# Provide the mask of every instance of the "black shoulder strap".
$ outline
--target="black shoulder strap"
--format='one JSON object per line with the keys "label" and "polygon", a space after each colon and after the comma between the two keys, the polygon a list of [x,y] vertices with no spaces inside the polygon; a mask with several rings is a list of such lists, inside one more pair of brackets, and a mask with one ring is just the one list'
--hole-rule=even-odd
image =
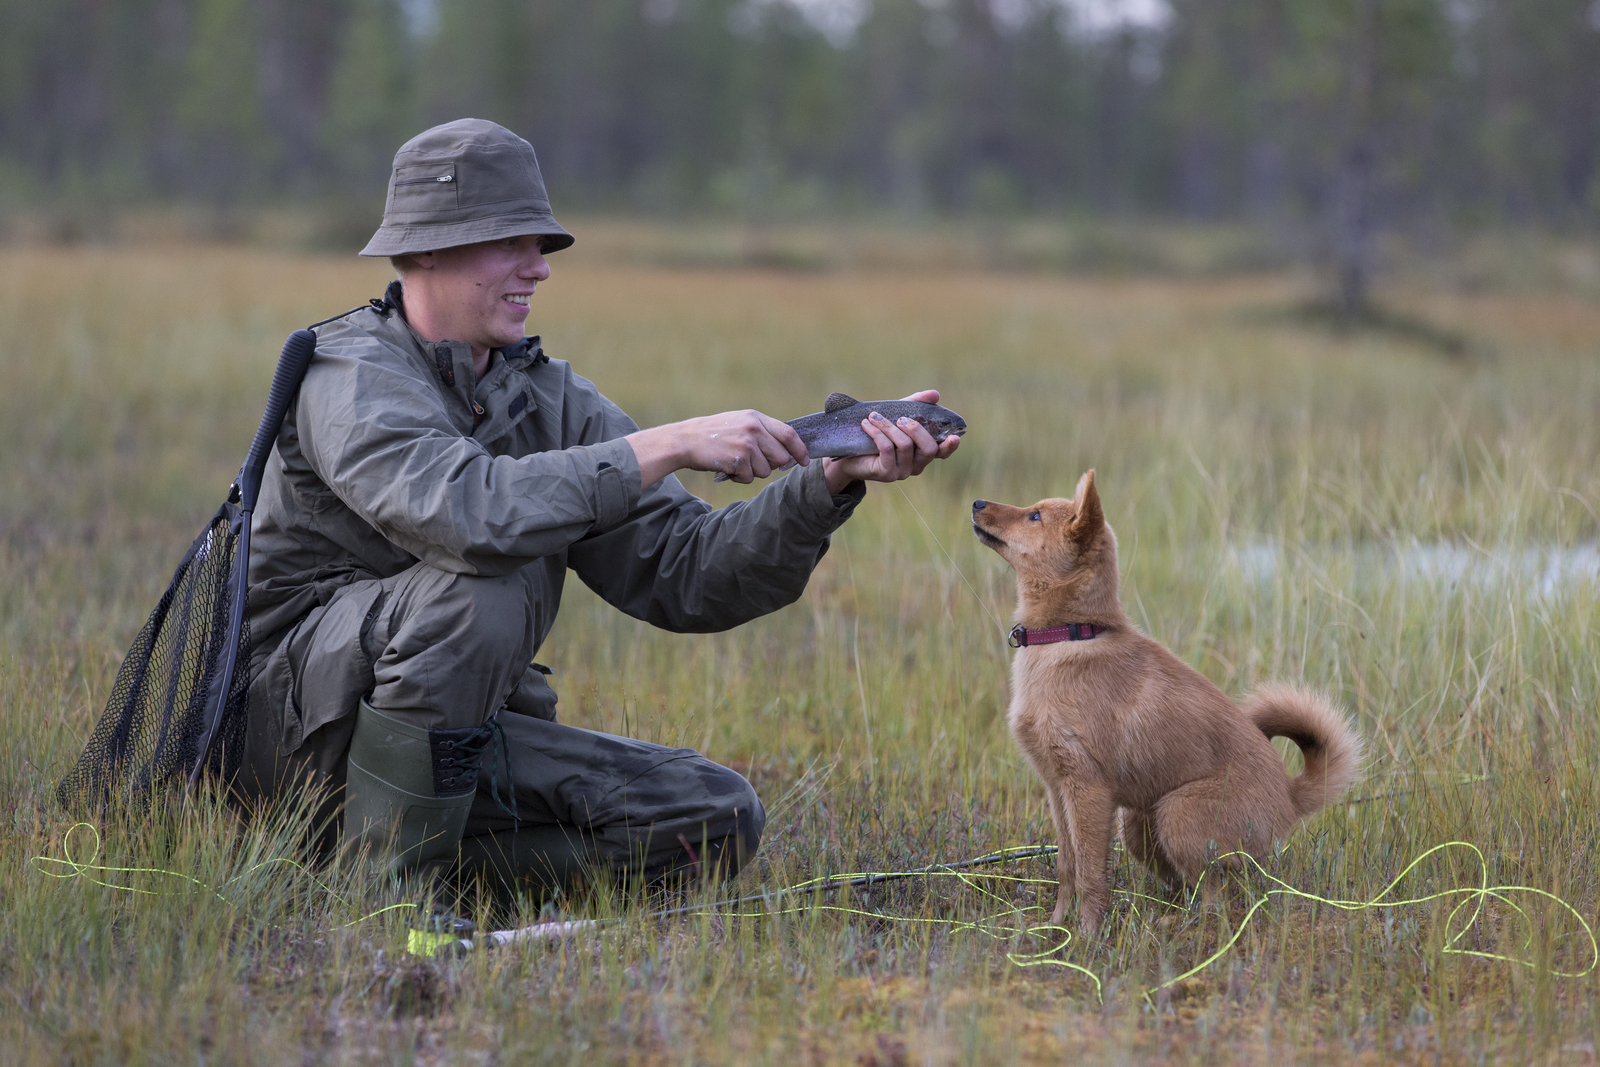
{"label": "black shoulder strap", "polygon": [[305,329],[310,330],[345,317],[357,311],[363,310],[369,307],[386,316],[391,311],[399,308],[399,281],[393,281],[387,288],[382,298],[372,298],[366,303],[339,314],[309,325]]}
{"label": "black shoulder strap", "polygon": [[387,306],[384,301],[374,298],[367,303],[339,314],[309,325],[303,329],[312,330],[318,327],[345,317],[357,311],[363,310],[369,307],[374,307],[380,310],[385,310]]}

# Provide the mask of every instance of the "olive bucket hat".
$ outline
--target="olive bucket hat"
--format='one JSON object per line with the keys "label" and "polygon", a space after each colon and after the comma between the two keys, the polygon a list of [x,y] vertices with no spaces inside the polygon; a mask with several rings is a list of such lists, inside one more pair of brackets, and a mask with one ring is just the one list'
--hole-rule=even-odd
{"label": "olive bucket hat", "polygon": [[394,158],[382,224],[360,254],[375,257],[403,255],[516,236],[532,235],[545,236],[544,251],[552,252],[570,247],[576,239],[554,219],[533,148],[527,141],[494,122],[465,118],[430,128],[400,147]]}

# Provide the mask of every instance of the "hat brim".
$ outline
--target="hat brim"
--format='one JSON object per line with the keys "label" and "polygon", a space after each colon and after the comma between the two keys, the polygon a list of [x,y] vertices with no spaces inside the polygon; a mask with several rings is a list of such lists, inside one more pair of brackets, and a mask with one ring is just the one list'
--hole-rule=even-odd
{"label": "hat brim", "polygon": [[382,257],[413,254],[519,236],[545,236],[544,251],[550,253],[566,249],[575,243],[575,238],[548,213],[518,212],[510,214],[459,222],[424,224],[407,224],[387,223],[380,227],[359,254],[363,256]]}

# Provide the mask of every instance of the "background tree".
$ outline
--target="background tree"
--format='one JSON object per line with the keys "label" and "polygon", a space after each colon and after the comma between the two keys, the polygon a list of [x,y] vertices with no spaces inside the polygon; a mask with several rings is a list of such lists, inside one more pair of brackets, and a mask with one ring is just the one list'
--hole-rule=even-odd
{"label": "background tree", "polygon": [[414,72],[418,64],[417,45],[404,28],[396,0],[355,0],[337,43],[318,131],[318,148],[328,161],[328,183],[347,189],[382,189],[396,149],[419,130]]}
{"label": "background tree", "polygon": [[1165,19],[1111,22],[1088,0],[638,0],[0,0],[0,202],[11,210],[197,198],[217,203],[302,203],[311,196],[368,198],[395,146],[428,122],[470,114],[505,122],[537,143],[555,196],[577,208],[738,213],[754,221],[805,212],[890,211],[903,216],[1068,212],[1268,221],[1285,232],[1319,226],[1347,310],[1365,303],[1379,228],[1418,219],[1592,227],[1600,162],[1600,7],[1592,0],[1169,0]]}
{"label": "background tree", "polygon": [[185,164],[182,178],[184,191],[212,198],[226,205],[255,183],[251,178],[273,159],[277,146],[262,122],[258,88],[263,66],[257,45],[257,26],[248,0],[199,0],[193,10],[193,28],[189,37],[182,87],[175,104],[176,125],[185,139]]}

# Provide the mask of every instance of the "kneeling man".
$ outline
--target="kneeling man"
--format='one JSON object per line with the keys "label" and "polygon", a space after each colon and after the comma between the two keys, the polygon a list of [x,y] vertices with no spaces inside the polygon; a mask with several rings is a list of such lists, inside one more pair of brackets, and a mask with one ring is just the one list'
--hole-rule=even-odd
{"label": "kneeling man", "polygon": [[[575,240],[553,217],[531,145],[497,124],[466,118],[428,130],[403,146],[394,159],[383,223],[361,254],[390,257],[400,277],[380,300],[317,326],[317,350],[268,464],[253,525],[249,622],[254,642],[243,792],[267,797],[317,784],[343,794],[345,840],[369,846],[385,869],[399,876],[453,867],[556,890],[587,869],[610,869],[624,879],[658,879],[693,866],[731,876],[759,844],[765,811],[746,779],[698,754],[558,724],[547,669],[531,661],[553,624],[568,569],[620,611],[675,632],[718,632],[797,600],[835,531],[864,497],[864,480],[903,480],[956,450],[956,436],[937,445],[921,426],[873,418],[862,425],[879,447],[875,455],[813,461],[791,427],[755,411],[729,412],[642,430],[567,363],[549,358],[523,328],[537,284],[551,277],[547,257]],[[682,487],[675,470],[721,471],[746,484],[793,460],[802,466],[752,499],[716,511]]]}

